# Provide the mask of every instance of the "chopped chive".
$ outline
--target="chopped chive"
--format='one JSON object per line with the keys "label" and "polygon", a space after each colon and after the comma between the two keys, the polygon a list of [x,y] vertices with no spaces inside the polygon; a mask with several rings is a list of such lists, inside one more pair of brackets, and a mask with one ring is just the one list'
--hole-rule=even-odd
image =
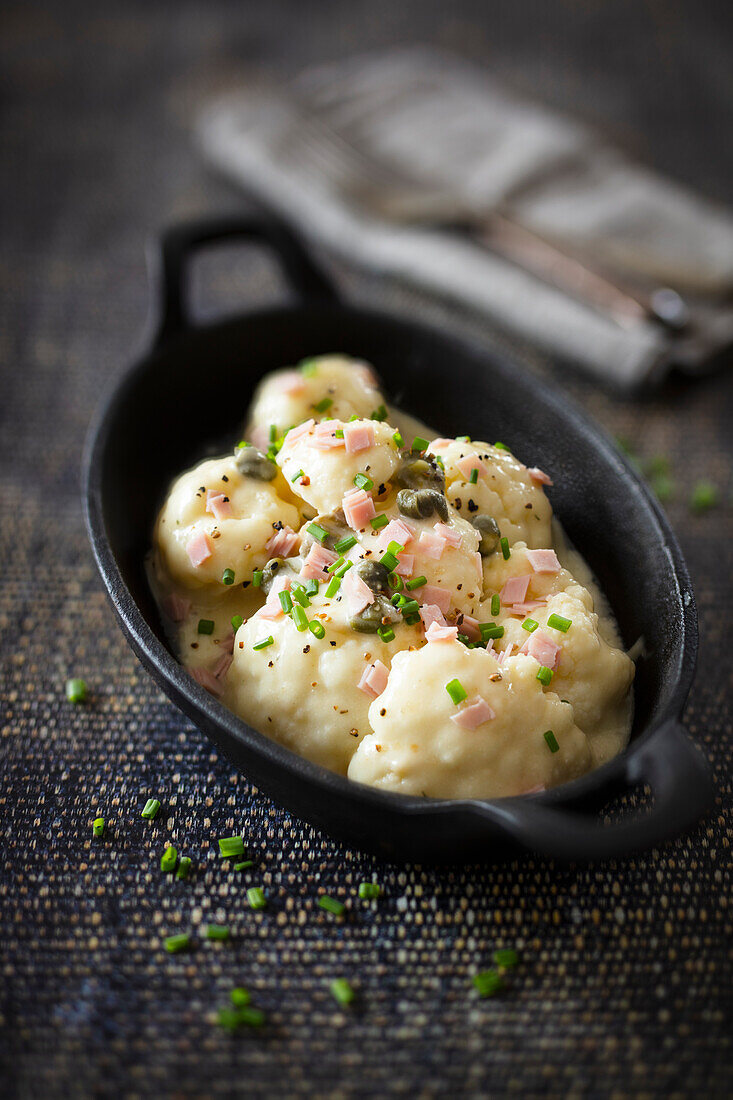
{"label": "chopped chive", "polygon": [[509,546],[508,540],[505,536],[500,539],[500,545],[502,553],[504,560],[508,560],[511,556],[511,552]]}
{"label": "chopped chive", "polygon": [[305,589],[302,585],[293,585],[292,592],[296,602],[304,608],[310,606],[310,599]]}
{"label": "chopped chive", "polygon": [[336,577],[332,577],[326,589],[326,593],[325,594],[327,598],[333,598],[337,593],[341,583],[340,579]]}
{"label": "chopped chive", "polygon": [[347,1006],[354,1000],[355,992],[353,988],[347,980],[343,978],[333,979],[329,984],[329,989],[331,994],[338,1003],[343,1006]]}
{"label": "chopped chive", "polygon": [[343,556],[339,556],[337,560],[326,567],[326,571],[333,574],[344,562],[345,560]]}
{"label": "chopped chive", "polygon": [[242,440],[237,443],[236,449],[239,450],[252,445],[246,440]]}
{"label": "chopped chive", "polygon": [[371,413],[370,419],[379,421],[383,421],[387,419],[387,410],[385,404],[381,404],[378,408]]}
{"label": "chopped chive", "polygon": [[552,730],[547,730],[543,736],[550,750],[553,754],[559,751],[559,745],[555,736]]}
{"label": "chopped chive", "polygon": [[319,641],[325,637],[325,627],[317,619],[313,619],[307,624],[310,631]]}
{"label": "chopped chive", "polygon": [[419,605],[417,601],[413,599],[405,600],[405,603],[401,605],[401,611],[404,616],[415,614],[419,612]]}
{"label": "chopped chive", "polygon": [[220,857],[225,858],[231,858],[243,854],[244,850],[244,842],[241,834],[218,839],[219,851]]}
{"label": "chopped chive", "polygon": [[336,542],[334,546],[335,551],[340,554],[352,548],[357,542],[356,536],[348,535]]}
{"label": "chopped chive", "polygon": [[491,598],[491,604],[490,609],[492,615],[497,616],[500,612],[501,606],[501,602],[499,594],[494,594]]}
{"label": "chopped chive", "polygon": [[246,860],[237,863],[233,865],[233,870],[238,871],[246,870],[251,868],[255,865],[253,860]]}
{"label": "chopped chive", "polygon": [[75,704],[84,702],[87,696],[87,686],[85,681],[80,678],[71,678],[66,681],[65,688],[66,697],[68,701]]}
{"label": "chopped chive", "polygon": [[404,586],[403,580],[400,575],[392,571],[388,576],[388,583],[391,588],[399,592],[403,590]]}
{"label": "chopped chive", "polygon": [[423,453],[429,446],[429,441],[417,435],[413,440],[411,447],[411,451],[417,453]]}
{"label": "chopped chive", "polygon": [[312,376],[317,372],[317,359],[310,357],[302,360],[299,364],[299,368],[302,374],[307,377]]}
{"label": "chopped chive", "polygon": [[358,894],[359,898],[368,900],[378,898],[380,895],[380,888],[379,884],[371,882],[360,882],[358,889]]}
{"label": "chopped chive", "polygon": [[420,617],[419,613],[411,613],[405,615],[404,622],[408,625],[417,625],[420,621]]}
{"label": "chopped chive", "polygon": [[402,594],[396,592],[391,596],[390,601],[394,607],[398,607],[403,606],[407,598]]}
{"label": "chopped chive", "polygon": [[327,894],[323,894],[318,899],[318,903],[319,907],[336,916],[340,916],[344,914],[345,908],[344,904],[336,899]]}
{"label": "chopped chive", "polygon": [[381,558],[380,561],[389,572],[394,572],[399,563],[397,558],[393,553],[388,550]]}
{"label": "chopped chive", "polygon": [[694,486],[690,498],[690,507],[694,512],[701,513],[706,511],[717,505],[719,498],[719,493],[717,488],[714,484],[707,480],[698,480]]}
{"label": "chopped chive", "polygon": [[478,478],[478,468],[474,467],[471,471],[469,477],[469,483],[474,485],[477,484]]}
{"label": "chopped chive", "polygon": [[333,404],[333,400],[329,397],[325,397],[313,405],[314,410],[320,413],[326,412]]}
{"label": "chopped chive", "polygon": [[304,472],[301,468],[295,475],[290,478],[292,484],[297,481],[304,476]]}
{"label": "chopped chive", "polygon": [[232,1004],[240,1008],[249,1005],[251,1001],[251,995],[249,991],[242,987],[236,987],[231,990],[230,997]]}
{"label": "chopped chive", "polygon": [[305,631],[308,627],[308,620],[305,610],[299,605],[294,605],[292,613],[292,619],[296,627],[299,632]]}
{"label": "chopped chive", "polygon": [[344,430],[342,429],[335,429],[334,434],[335,438],[344,438]]}
{"label": "chopped chive", "polygon": [[377,632],[383,642],[387,643],[395,639],[395,635],[394,630],[389,626],[383,626],[379,627]]}
{"label": "chopped chive", "polygon": [[105,821],[103,817],[98,817],[93,822],[93,837],[100,838],[104,836],[105,826]]}
{"label": "chopped chive", "polygon": [[317,523],[314,522],[308,525],[307,530],[319,543],[323,544],[329,533],[327,530]]}
{"label": "chopped chive", "polygon": [[234,583],[235,577],[235,572],[232,568],[227,568],[223,571],[222,578],[222,583],[226,586],[230,586]]}
{"label": "chopped chive", "polygon": [[235,634],[243,624],[244,620],[242,616],[238,615],[234,615],[231,619],[231,624]]}
{"label": "chopped chive", "polygon": [[146,802],[142,811],[141,816],[147,820],[154,820],[160,810],[161,804],[159,800],[150,797]]}
{"label": "chopped chive", "polygon": [[224,941],[229,939],[230,933],[228,926],[216,924],[208,924],[206,928],[206,938],[217,941]]}
{"label": "chopped chive", "polygon": [[262,583],[263,575],[263,571],[256,568],[253,572],[252,583],[254,587],[260,587]]}
{"label": "chopped chive", "polygon": [[533,633],[539,626],[539,623],[535,620],[531,618],[526,618],[522,624],[522,628],[529,633]]}
{"label": "chopped chive", "polygon": [[502,442],[498,441],[494,443],[494,448],[505,451],[510,453],[510,448]]}
{"label": "chopped chive", "polygon": [[392,437],[394,442],[398,448],[403,448],[404,444],[403,438],[400,431],[396,430]]}
{"label": "chopped chive", "polygon": [[458,705],[461,702],[467,698],[467,692],[458,679],[456,678],[447,683],[445,687],[454,704]]}
{"label": "chopped chive", "polygon": [[553,672],[548,666],[540,666],[536,678],[545,686],[549,686],[553,677]]}
{"label": "chopped chive", "polygon": [[563,616],[553,613],[548,618],[547,623],[548,627],[556,629],[566,634],[572,624],[572,620]]}
{"label": "chopped chive", "polygon": [[470,443],[472,438],[468,435],[462,435],[456,437],[456,442],[465,442]]}
{"label": "chopped chive", "polygon": [[336,569],[334,569],[334,575],[338,578],[342,578],[345,574],[354,564],[352,560],[343,560],[340,565],[339,563]]}
{"label": "chopped chive", "polygon": [[312,578],[307,580],[305,587],[306,594],[310,597],[310,596],[317,595],[319,591],[319,582],[316,578]]}
{"label": "chopped chive", "polygon": [[279,594],[279,599],[283,612],[288,613],[292,610],[292,599],[288,591],[283,590]]}
{"label": "chopped chive", "polygon": [[198,623],[197,632],[200,635],[212,635],[216,624],[213,620],[204,619],[200,619]]}
{"label": "chopped chive", "polygon": [[505,969],[513,968],[517,966],[519,962],[519,956],[516,950],[512,949],[498,949],[493,954],[493,960],[496,965]]}
{"label": "chopped chive", "polygon": [[269,428],[269,440],[272,444],[277,440],[277,426],[273,424]]}
{"label": "chopped chive", "polygon": [[457,635],[457,640],[458,640],[467,647],[471,646],[470,645],[470,640],[468,636],[459,632]]}
{"label": "chopped chive", "polygon": [[254,651],[258,651],[268,647],[274,643],[274,639],[272,635],[271,635],[253,644],[252,648]]}
{"label": "chopped chive", "polygon": [[190,945],[190,933],[180,933],[164,938],[164,946],[166,951],[173,954],[186,950]]}
{"label": "chopped chive", "polygon": [[384,513],[380,513],[370,520],[371,525],[374,530],[378,530],[387,525],[389,521],[388,516]]}
{"label": "chopped chive", "polygon": [[479,624],[479,629],[483,642],[492,639],[497,639],[503,637],[505,629],[503,625],[498,625],[492,622],[490,623],[483,623]]}
{"label": "chopped chive", "polygon": [[367,491],[371,490],[374,486],[374,483],[372,479],[366,475],[361,473],[357,473],[352,481],[357,488]]}
{"label": "chopped chive", "polygon": [[189,877],[192,861],[190,857],[180,857],[179,864],[176,873],[176,879],[180,880],[184,880]]}
{"label": "chopped chive", "polygon": [[427,579],[423,574],[406,582],[406,588],[411,591],[421,587],[427,584]]}
{"label": "chopped chive", "polygon": [[359,420],[360,418],[358,414],[354,413],[349,418],[349,422],[353,422]]}
{"label": "chopped chive", "polygon": [[251,887],[247,889],[247,900],[251,908],[257,910],[263,909],[267,906],[267,901],[262,888],[260,887]]}
{"label": "chopped chive", "polygon": [[388,544],[387,551],[393,554],[396,555],[404,551],[404,546],[398,542],[393,540]]}
{"label": "chopped chive", "polygon": [[168,873],[175,871],[178,855],[176,848],[172,846],[168,846],[161,857],[160,863],[161,871]]}
{"label": "chopped chive", "polygon": [[473,976],[473,983],[481,998],[487,998],[492,996],[499,992],[504,988],[504,984],[499,974],[494,970],[487,970]]}

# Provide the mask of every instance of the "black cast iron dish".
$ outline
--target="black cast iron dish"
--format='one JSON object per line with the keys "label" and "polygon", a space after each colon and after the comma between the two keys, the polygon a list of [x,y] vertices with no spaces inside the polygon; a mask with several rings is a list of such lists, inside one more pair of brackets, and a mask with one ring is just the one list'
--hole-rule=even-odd
{"label": "black cast iron dish", "polygon": [[[422,861],[500,858],[516,843],[562,859],[583,860],[615,856],[660,842],[692,825],[711,803],[711,782],[703,759],[678,721],[692,681],[697,645],[696,611],[689,577],[673,532],[648,491],[606,438],[564,396],[479,346],[418,323],[344,304],[297,239],[281,223],[257,217],[188,225],[166,235],[162,251],[162,320],[151,350],[126,373],[101,408],[88,440],[84,471],[87,523],[98,565],[129,643],[164,691],[254,783],[291,811],[353,846],[368,848],[384,856]],[[252,729],[196,684],[170,652],[143,570],[156,511],[172,478],[202,456],[202,443],[222,451],[234,442],[255,384],[265,372],[331,350],[372,361],[397,403],[447,435],[462,433],[506,442],[517,454],[555,475],[551,501],[570,538],[590,563],[610,599],[627,645],[643,635],[648,655],[638,663],[635,685],[636,711],[631,743],[624,754],[582,779],[536,796],[490,801],[442,801],[387,794],[343,779],[301,758]],[[298,303],[196,327],[187,315],[185,289],[188,259],[199,246],[236,237],[250,238],[270,246],[282,266]],[[655,801],[648,814],[605,826],[596,813],[614,794],[643,782],[651,786]]]}

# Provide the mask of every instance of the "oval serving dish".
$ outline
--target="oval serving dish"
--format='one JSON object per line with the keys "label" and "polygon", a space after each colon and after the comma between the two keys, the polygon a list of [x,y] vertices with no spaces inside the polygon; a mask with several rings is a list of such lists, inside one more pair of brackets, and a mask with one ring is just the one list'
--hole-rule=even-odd
{"label": "oval serving dish", "polygon": [[[163,237],[161,271],[155,275],[162,297],[161,321],[149,351],[124,374],[103,402],[89,433],[84,459],[84,492],[88,530],[101,575],[131,647],[168,696],[257,786],[292,812],[352,846],[366,848],[386,858],[429,862],[503,858],[519,845],[566,861],[612,857],[659,843],[691,826],[711,804],[712,788],[707,766],[679,722],[692,680],[697,646],[696,610],[688,573],[675,537],[654,498],[610,441],[560,392],[476,343],[417,322],[345,304],[300,242],[282,222],[259,216],[195,223],[172,230]],[[341,352],[372,362],[394,402],[446,434],[467,433],[477,438],[500,438],[516,453],[555,475],[549,499],[567,534],[594,571],[611,604],[626,646],[643,636],[646,655],[637,662],[634,720],[630,744],[622,755],[576,781],[536,795],[494,800],[439,800],[390,794],[349,781],[301,758],[248,726],[197,684],[171,654],[143,567],[156,513],[173,477],[209,451],[225,452],[235,440],[255,386],[265,372],[326,352]],[[198,326],[188,317],[185,293],[189,260],[200,247],[239,238],[257,241],[274,251],[297,302]],[[650,810],[615,824],[604,824],[598,812],[615,794],[648,783],[655,799]]]}

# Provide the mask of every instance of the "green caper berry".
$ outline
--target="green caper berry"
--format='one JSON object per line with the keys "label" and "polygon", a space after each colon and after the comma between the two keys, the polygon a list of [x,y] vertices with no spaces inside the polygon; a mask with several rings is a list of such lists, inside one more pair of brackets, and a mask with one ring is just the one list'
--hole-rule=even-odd
{"label": "green caper berry", "polygon": [[445,481],[444,474],[435,461],[430,457],[408,460],[397,472],[394,479],[399,485],[409,489],[436,488],[440,491],[444,490]]}
{"label": "green caper berry", "polygon": [[364,559],[357,564],[356,571],[359,576],[368,586],[374,593],[385,592],[388,590],[388,583],[389,571],[380,561]]}
{"label": "green caper berry", "polygon": [[276,557],[267,562],[262,571],[262,578],[260,587],[265,594],[269,593],[275,578],[284,564],[284,559],[280,557]]}
{"label": "green caper berry", "polygon": [[479,551],[481,556],[485,557],[490,555],[498,549],[501,536],[500,528],[494,518],[485,514],[479,514],[470,519],[473,525],[481,535],[479,546]]}
{"label": "green caper berry", "polygon": [[273,480],[277,473],[277,466],[263,453],[253,446],[238,448],[234,451],[235,464],[239,472],[244,475],[258,480],[267,481]]}

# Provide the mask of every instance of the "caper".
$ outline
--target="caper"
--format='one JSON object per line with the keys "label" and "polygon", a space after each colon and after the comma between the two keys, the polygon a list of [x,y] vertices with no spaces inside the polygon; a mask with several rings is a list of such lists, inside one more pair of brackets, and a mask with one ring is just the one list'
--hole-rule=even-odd
{"label": "caper", "polygon": [[317,541],[326,548],[332,550],[337,542],[351,532],[346,524],[342,510],[338,509],[332,513],[316,515],[315,522],[328,532],[326,538],[321,542],[315,538],[308,530],[308,524],[303,529],[301,535],[300,553],[302,558],[306,556],[313,544]]}
{"label": "caper", "polygon": [[434,460],[430,456],[426,458],[408,459],[394,476],[395,483],[409,489],[434,488],[443,491],[445,483],[444,473]]}
{"label": "caper", "polygon": [[252,446],[245,446],[236,448],[234,455],[235,464],[240,473],[249,477],[265,481],[271,481],[276,477],[277,467],[264,453]]}
{"label": "caper", "polygon": [[479,546],[479,551],[482,556],[488,556],[497,550],[499,546],[501,535],[500,529],[495,519],[489,515],[483,514],[479,514],[472,517],[471,522],[481,535]]}
{"label": "caper", "polygon": [[404,515],[414,518],[426,518],[436,512],[445,523],[448,519],[448,507],[446,499],[442,493],[434,489],[401,489],[397,496],[397,505],[400,512]]}
{"label": "caper", "polygon": [[267,562],[262,571],[262,578],[260,586],[265,594],[269,593],[274,580],[284,565],[284,559],[280,557],[276,557]]}
{"label": "caper", "polygon": [[388,590],[388,582],[389,572],[385,565],[378,561],[367,559],[363,559],[356,566],[356,571],[359,576],[368,586],[374,593],[385,592]]}
{"label": "caper", "polygon": [[373,603],[364,608],[361,612],[350,619],[350,627],[360,633],[375,633],[385,622],[392,623],[399,621],[400,617],[389,601],[381,595],[377,595]]}

